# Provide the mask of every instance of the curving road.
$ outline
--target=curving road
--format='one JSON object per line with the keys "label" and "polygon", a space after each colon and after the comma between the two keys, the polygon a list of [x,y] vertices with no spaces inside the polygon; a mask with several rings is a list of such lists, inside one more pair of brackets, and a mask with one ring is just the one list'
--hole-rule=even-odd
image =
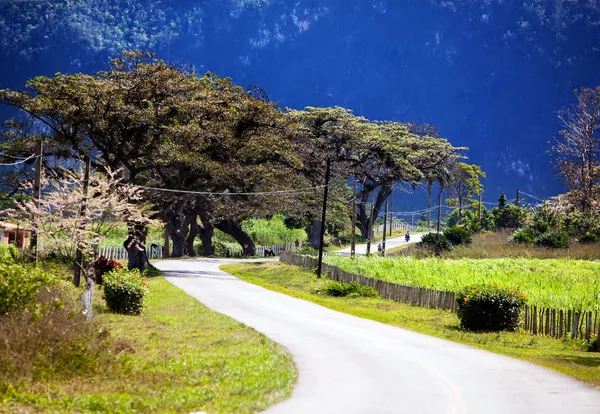
{"label": "curving road", "polygon": [[189,259],[156,262],[169,281],[210,308],[244,323],[287,347],[293,356],[299,372],[299,379],[291,398],[267,410],[271,414],[349,414],[408,413],[438,414],[445,413],[505,414],[600,413],[600,392],[594,388],[543,368],[518,360],[333,311],[305,301],[267,290],[240,280],[220,270],[219,266],[232,260],[206,259]]}
{"label": "curving road", "polygon": [[[404,237],[390,239],[386,240],[386,249],[389,250],[393,248],[408,244],[415,244],[421,241],[422,233],[416,233],[411,235],[409,242],[405,241]],[[356,244],[356,254],[362,255],[366,255],[366,250],[367,244]],[[336,254],[345,255],[351,255],[351,247],[346,247],[348,248],[341,249],[335,252]],[[371,243],[371,252],[376,253],[378,244],[383,243],[380,241],[376,241]]]}

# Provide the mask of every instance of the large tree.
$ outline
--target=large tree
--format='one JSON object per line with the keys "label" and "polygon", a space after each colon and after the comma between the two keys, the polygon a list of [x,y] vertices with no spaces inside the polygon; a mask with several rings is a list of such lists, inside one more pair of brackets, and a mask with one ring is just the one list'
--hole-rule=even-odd
{"label": "large tree", "polygon": [[557,140],[551,151],[556,166],[569,192],[569,199],[583,211],[591,211],[598,203],[600,196],[600,86],[595,89],[583,88],[575,92],[577,101],[574,105],[559,112],[559,118],[563,127]]}

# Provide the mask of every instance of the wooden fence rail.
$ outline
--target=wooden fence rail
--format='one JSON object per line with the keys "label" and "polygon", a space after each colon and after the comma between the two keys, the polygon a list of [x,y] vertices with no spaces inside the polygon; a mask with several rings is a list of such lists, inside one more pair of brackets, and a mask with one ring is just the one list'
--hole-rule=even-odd
{"label": "wooden fence rail", "polygon": [[[526,305],[523,316],[523,329],[535,335],[543,335],[557,338],[568,337],[575,339],[589,339],[597,336],[600,331],[600,323],[597,312],[552,309]],[[333,266],[323,264],[323,272],[329,279],[347,283],[356,283],[374,288],[382,298],[393,300],[402,303],[433,309],[441,309],[456,312],[456,305],[455,292],[433,290],[396,284],[347,272]],[[312,269],[317,267],[318,261],[315,257],[300,255],[282,251],[280,255],[280,261],[286,263]]]}

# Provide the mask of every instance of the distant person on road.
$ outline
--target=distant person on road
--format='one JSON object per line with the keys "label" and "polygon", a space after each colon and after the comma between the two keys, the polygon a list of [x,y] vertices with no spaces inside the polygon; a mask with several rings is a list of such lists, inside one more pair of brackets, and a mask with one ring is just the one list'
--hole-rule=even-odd
{"label": "distant person on road", "polygon": [[407,243],[410,239],[410,233],[408,230],[405,235],[405,239]]}

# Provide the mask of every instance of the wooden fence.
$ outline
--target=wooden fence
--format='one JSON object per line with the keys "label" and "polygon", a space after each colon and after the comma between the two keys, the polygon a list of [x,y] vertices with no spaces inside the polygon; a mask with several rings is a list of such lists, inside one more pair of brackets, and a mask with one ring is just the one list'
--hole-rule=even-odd
{"label": "wooden fence", "polygon": [[[523,317],[523,329],[535,335],[543,335],[558,338],[566,337],[584,339],[589,339],[598,335],[600,331],[600,322],[597,312],[552,309],[526,305]],[[433,309],[441,309],[456,312],[455,292],[433,290],[401,285],[350,273],[324,263],[322,267],[323,272],[329,279],[347,283],[356,283],[376,289],[381,297],[403,303]],[[283,251],[279,257],[282,262],[312,269],[317,267],[319,259],[308,256],[303,256]]]}
{"label": "wooden fence", "polygon": [[[98,255],[103,256],[110,260],[119,260],[129,258],[126,249],[122,246],[107,246],[99,249]],[[146,252],[149,259],[162,259],[162,246],[153,247],[146,247]]]}
{"label": "wooden fence", "polygon": [[[374,288],[382,298],[388,299],[407,304],[434,309],[441,309],[456,312],[455,292],[442,291],[406,286],[350,273],[329,265],[323,264],[322,270],[330,279],[347,283],[356,283]],[[290,264],[308,268],[317,268],[318,261],[315,257],[297,255],[289,252],[281,252],[280,261]]]}

